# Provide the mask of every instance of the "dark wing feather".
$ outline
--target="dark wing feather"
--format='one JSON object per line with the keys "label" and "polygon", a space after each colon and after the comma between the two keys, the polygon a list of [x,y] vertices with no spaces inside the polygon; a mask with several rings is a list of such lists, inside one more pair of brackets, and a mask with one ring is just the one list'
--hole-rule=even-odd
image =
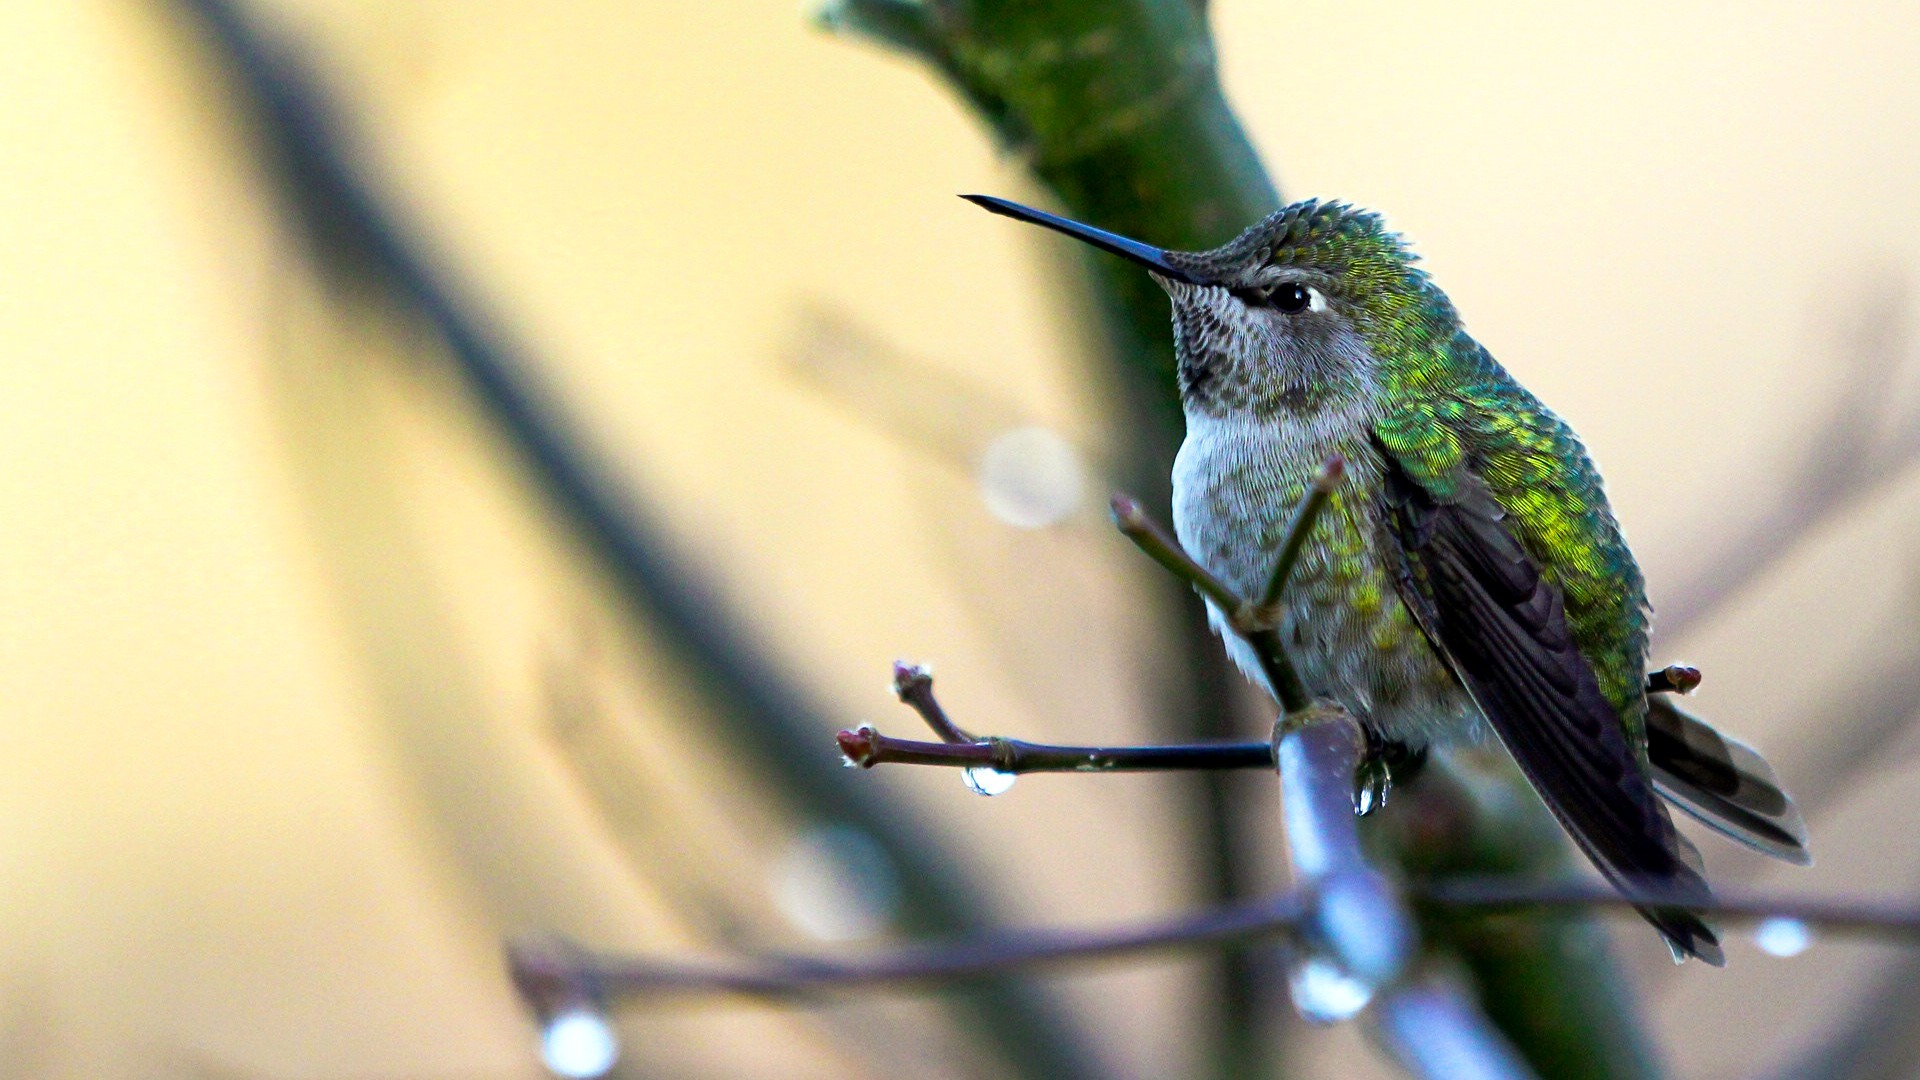
{"label": "dark wing feather", "polygon": [[[1541,798],[1602,873],[1618,886],[1674,889],[1689,902],[1710,903],[1711,894],[1688,845],[1674,827],[1614,708],[1572,638],[1560,594],[1503,523],[1504,513],[1484,488],[1470,488],[1456,501],[1441,503],[1396,467],[1388,453],[1389,497],[1408,565],[1403,590],[1412,590],[1411,604]],[[1666,938],[1677,955],[1690,954],[1717,965],[1724,962],[1715,934],[1695,913],[1679,908],[1642,906],[1638,909]]]}
{"label": "dark wing feather", "polygon": [[1664,696],[1650,697],[1647,721],[1649,757],[1657,789],[1684,812],[1726,836],[1769,855],[1799,865],[1812,864],[1805,821],[1767,762],[1753,749],[1723,735]]}

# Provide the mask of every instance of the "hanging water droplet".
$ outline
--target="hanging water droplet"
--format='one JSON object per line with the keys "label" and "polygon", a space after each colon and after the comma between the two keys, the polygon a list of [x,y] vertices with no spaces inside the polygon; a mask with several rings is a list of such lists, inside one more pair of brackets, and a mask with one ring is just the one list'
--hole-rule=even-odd
{"label": "hanging water droplet", "polygon": [[1364,981],[1345,974],[1331,960],[1315,954],[1293,964],[1289,972],[1289,986],[1292,999],[1298,1012],[1311,1023],[1330,1024],[1349,1019],[1365,1008],[1373,996],[1374,988]]}
{"label": "hanging water droplet", "polygon": [[1787,958],[1799,955],[1811,946],[1813,939],[1812,929],[1803,921],[1795,918],[1775,916],[1764,920],[1756,926],[1753,935],[1755,944],[1763,951],[1775,957]]}
{"label": "hanging water droplet", "polygon": [[772,875],[772,898],[780,913],[799,930],[817,940],[839,942],[869,938],[884,932],[892,923],[900,901],[899,875],[891,855],[869,833],[848,825],[826,825],[807,829],[798,834],[774,865]]}
{"label": "hanging water droplet", "polygon": [[591,1008],[575,1006],[561,1011],[546,1026],[541,1039],[541,1057],[548,1070],[569,1080],[588,1080],[605,1075],[617,1061],[619,1048],[616,1036],[606,1018]]}
{"label": "hanging water droplet", "polygon": [[1057,523],[1072,515],[1081,505],[1085,483],[1084,469],[1077,451],[1063,437],[1044,427],[1024,427],[1005,432],[990,442],[980,457],[978,472],[981,494],[990,512],[1005,522],[1023,528],[1039,528]]}
{"label": "hanging water droplet", "polygon": [[1373,757],[1364,760],[1355,772],[1352,802],[1356,816],[1364,817],[1385,806],[1391,789],[1392,778],[1388,766],[1384,759]]}
{"label": "hanging water droplet", "polygon": [[1003,794],[1013,786],[1017,776],[1013,773],[1003,772],[993,768],[983,766],[966,768],[962,772],[963,783],[976,794],[989,797]]}

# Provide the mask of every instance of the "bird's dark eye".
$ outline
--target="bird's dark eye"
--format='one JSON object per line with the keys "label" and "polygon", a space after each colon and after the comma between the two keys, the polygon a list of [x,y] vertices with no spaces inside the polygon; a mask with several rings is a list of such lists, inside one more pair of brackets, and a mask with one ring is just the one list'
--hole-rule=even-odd
{"label": "bird's dark eye", "polygon": [[1298,283],[1285,283],[1274,287],[1269,293],[1269,302],[1280,311],[1291,314],[1307,310],[1311,305],[1313,297],[1310,288]]}

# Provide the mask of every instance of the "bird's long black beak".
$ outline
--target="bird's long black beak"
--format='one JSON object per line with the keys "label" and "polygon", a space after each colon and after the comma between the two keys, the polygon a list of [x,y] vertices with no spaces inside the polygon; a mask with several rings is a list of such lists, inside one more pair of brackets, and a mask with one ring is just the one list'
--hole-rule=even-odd
{"label": "bird's long black beak", "polygon": [[1206,284],[1190,272],[1168,263],[1166,250],[1078,222],[993,196],[969,194],[959,196],[994,213],[1041,226],[1067,235],[1146,267],[1162,277],[1192,285]]}

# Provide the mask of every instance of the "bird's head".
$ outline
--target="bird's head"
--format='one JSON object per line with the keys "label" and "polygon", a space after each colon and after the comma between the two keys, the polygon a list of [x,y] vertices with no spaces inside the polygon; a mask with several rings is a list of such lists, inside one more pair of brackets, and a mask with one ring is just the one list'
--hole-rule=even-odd
{"label": "bird's head", "polygon": [[1312,410],[1369,393],[1378,366],[1447,335],[1458,325],[1449,303],[1414,264],[1416,258],[1376,214],[1341,204],[1306,200],[1278,211],[1218,248],[1201,252],[1169,251],[988,195],[965,197],[989,210],[1058,231],[1145,266],[1172,298],[1180,393],[1188,411],[1214,415]]}

